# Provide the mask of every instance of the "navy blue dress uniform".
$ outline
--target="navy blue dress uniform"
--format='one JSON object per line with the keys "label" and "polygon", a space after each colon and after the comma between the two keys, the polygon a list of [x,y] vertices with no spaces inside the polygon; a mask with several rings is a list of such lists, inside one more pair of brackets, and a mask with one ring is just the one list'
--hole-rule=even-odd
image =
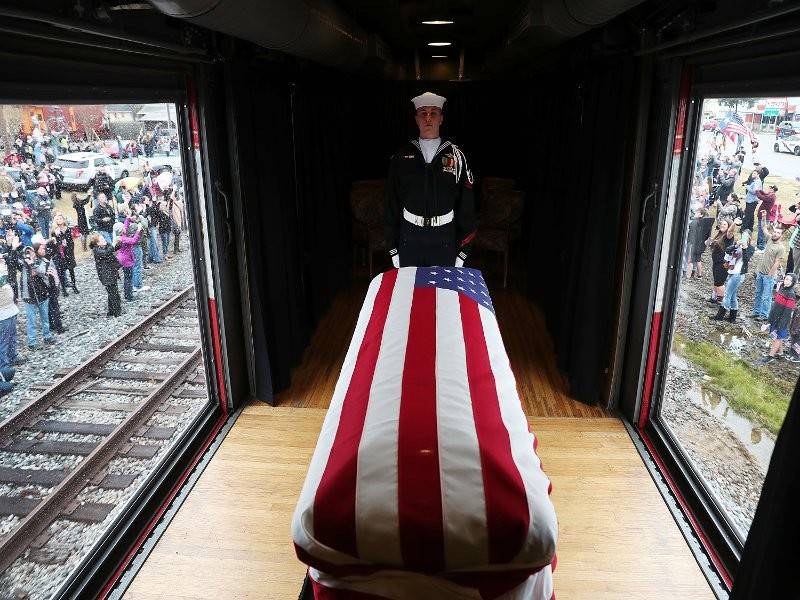
{"label": "navy blue dress uniform", "polygon": [[[476,228],[473,191],[473,177],[463,151],[450,141],[438,139],[434,140],[410,140],[392,156],[386,186],[385,209],[385,231],[393,266],[464,266]],[[434,94],[427,93],[413,99],[415,106],[442,106],[445,99]],[[425,150],[433,156],[426,162]]]}

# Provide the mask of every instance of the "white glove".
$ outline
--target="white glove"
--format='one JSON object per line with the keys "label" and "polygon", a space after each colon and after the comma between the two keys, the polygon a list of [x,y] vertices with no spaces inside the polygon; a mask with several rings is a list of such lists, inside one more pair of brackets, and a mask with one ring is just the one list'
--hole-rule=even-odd
{"label": "white glove", "polygon": [[395,254],[395,255],[391,257],[392,263],[395,269],[396,268],[400,268],[399,254]]}
{"label": "white glove", "polygon": [[457,256],[455,263],[455,267],[457,267],[459,268],[464,266],[464,261],[462,258],[458,257]]}

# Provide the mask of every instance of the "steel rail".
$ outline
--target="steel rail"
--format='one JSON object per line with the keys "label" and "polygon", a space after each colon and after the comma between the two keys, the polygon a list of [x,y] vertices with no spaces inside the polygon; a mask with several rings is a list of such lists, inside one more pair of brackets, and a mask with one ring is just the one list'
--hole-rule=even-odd
{"label": "steel rail", "polygon": [[171,375],[140,403],[138,407],[131,413],[73,470],[29,513],[10,532],[0,539],[0,573],[9,567],[52,521],[57,518],[75,497],[99,472],[117,454],[120,449],[152,415],[163,401],[167,399],[189,376],[203,360],[199,345],[175,370]]}
{"label": "steel rail", "polygon": [[60,379],[46,390],[38,397],[12,414],[0,424],[0,449],[8,443],[11,437],[28,423],[81,383],[83,375],[91,376],[93,370],[110,359],[120,350],[136,341],[145,333],[145,329],[179,305],[188,298],[195,286],[190,286],[176,294],[152,313],[125,331],[122,336],[99,350]]}

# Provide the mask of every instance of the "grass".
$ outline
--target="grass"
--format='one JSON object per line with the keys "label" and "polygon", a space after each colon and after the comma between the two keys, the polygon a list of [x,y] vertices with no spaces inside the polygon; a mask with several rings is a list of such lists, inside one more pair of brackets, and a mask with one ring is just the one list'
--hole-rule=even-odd
{"label": "grass", "polygon": [[740,414],[751,417],[774,434],[777,434],[786,414],[793,389],[789,382],[775,379],[766,368],[751,366],[744,361],[733,357],[713,344],[702,341],[693,341],[676,332],[672,349],[706,371],[711,380],[703,383],[726,397],[729,404]]}

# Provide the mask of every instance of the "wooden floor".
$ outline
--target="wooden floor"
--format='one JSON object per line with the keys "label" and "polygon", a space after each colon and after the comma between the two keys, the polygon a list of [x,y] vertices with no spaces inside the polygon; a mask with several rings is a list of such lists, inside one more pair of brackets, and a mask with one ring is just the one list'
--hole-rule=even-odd
{"label": "wooden floor", "polygon": [[[296,600],[306,568],[295,559],[290,536],[290,519],[325,412],[317,408],[272,407],[256,403],[245,410],[125,595],[126,600],[260,599],[267,600]],[[532,427],[540,439],[539,451],[545,469],[553,483],[553,499],[560,523],[555,589],[559,600],[713,600],[713,596],[622,424],[615,418],[531,418]]]}
{"label": "wooden floor", "polygon": [[[510,288],[492,292],[492,298],[504,342],[514,373],[525,413],[531,416],[600,417],[606,416],[604,410],[577,402],[569,397],[566,383],[556,367],[552,345],[543,317],[539,309],[518,292]],[[366,284],[357,284],[337,296],[330,310],[320,323],[303,357],[301,364],[292,372],[291,387],[277,396],[277,403],[281,406],[327,408],[366,292]]]}
{"label": "wooden floor", "polygon": [[[366,289],[362,284],[340,295],[319,327],[300,366],[294,371],[291,388],[278,396],[279,408],[256,403],[246,408],[125,596],[129,600],[243,599],[296,600],[306,568],[295,558],[290,533],[291,517]],[[598,409],[583,405],[568,398],[566,387],[554,364],[552,348],[541,314],[519,294],[508,291],[492,294],[501,329],[525,409],[540,440],[539,452],[553,485],[553,495],[560,526],[555,584],[558,600],[713,599],[712,594],[621,422]]]}

